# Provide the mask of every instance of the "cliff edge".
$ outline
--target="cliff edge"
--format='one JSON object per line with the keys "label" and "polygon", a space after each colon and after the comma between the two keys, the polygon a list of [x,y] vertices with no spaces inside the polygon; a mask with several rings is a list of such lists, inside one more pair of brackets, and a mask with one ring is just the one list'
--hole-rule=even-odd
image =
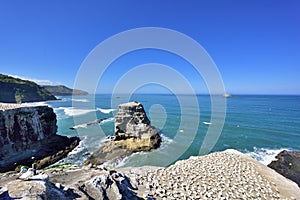
{"label": "cliff edge", "polygon": [[91,163],[97,165],[101,164],[107,161],[113,161],[129,155],[135,152],[144,151],[149,151],[152,149],[158,148],[161,142],[161,139],[155,127],[151,125],[150,121],[147,116],[142,104],[138,102],[130,102],[128,103],[120,104],[118,112],[115,117],[115,134],[110,141],[106,142],[103,147],[102,147],[91,155],[85,162],[87,164]]}
{"label": "cliff edge", "polygon": [[300,193],[300,189],[297,184],[287,179],[266,166],[262,164],[250,157],[234,150],[225,150],[227,151],[213,153],[205,156],[190,157],[189,159],[178,161],[174,164],[168,167],[155,167],[151,166],[120,168],[117,169],[98,166],[90,168],[86,167],[81,168],[75,167],[71,167],[67,169],[63,167],[50,169],[42,171],[36,176],[30,178],[30,180],[19,180],[17,174],[6,174],[0,177],[0,199],[13,199],[40,198],[53,200],[64,199],[104,199],[108,200],[173,199],[299,199]]}
{"label": "cliff edge", "polygon": [[33,162],[37,163],[37,168],[42,168],[55,162],[56,162],[77,146],[79,142],[79,138],[76,137],[70,138],[58,135],[56,135],[57,130],[56,121],[56,114],[54,113],[52,108],[45,106],[40,106],[36,107],[19,107],[11,109],[4,109],[0,110],[0,172],[3,172],[15,169],[18,165],[25,165],[30,166]]}

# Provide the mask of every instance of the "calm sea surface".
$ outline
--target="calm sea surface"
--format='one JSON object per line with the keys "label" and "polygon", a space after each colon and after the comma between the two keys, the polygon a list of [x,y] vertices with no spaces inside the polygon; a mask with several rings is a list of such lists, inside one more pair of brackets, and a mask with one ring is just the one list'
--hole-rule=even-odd
{"label": "calm sea surface", "polygon": [[[241,95],[226,99],[226,117],[223,130],[214,147],[211,152],[229,149],[235,149],[247,154],[266,164],[268,164],[282,149],[296,150],[300,151],[300,96],[281,96]],[[186,103],[183,105],[179,103],[178,96],[162,94],[135,94],[129,99],[138,101],[142,103],[153,125],[159,129],[163,139],[162,145],[160,149],[145,153],[137,153],[120,161],[117,166],[167,165],[179,159],[183,159],[193,155],[199,155],[199,151],[209,126],[213,126],[211,122],[210,96],[200,95],[195,98],[198,102],[196,107],[192,102],[192,96],[184,95],[180,97]],[[82,142],[80,146],[66,158],[63,162],[71,162],[81,164],[88,154],[101,146],[105,140],[106,136],[114,134],[114,121],[113,117],[117,110],[117,105],[128,101],[125,95],[116,96],[97,94],[95,97],[95,104],[93,104],[93,95],[75,97],[72,102],[72,97],[58,97],[63,100],[50,102],[45,103],[54,108],[58,119],[57,125],[59,134],[69,136],[78,136],[82,138]],[[84,123],[106,118],[100,124],[88,126]],[[70,127],[76,127],[71,131]],[[198,105],[200,112],[197,112]]]}

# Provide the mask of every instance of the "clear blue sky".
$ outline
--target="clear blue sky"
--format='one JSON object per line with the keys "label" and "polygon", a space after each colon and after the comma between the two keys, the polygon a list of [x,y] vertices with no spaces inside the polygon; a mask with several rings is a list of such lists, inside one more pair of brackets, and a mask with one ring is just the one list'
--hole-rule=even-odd
{"label": "clear blue sky", "polygon": [[[107,38],[122,31],[134,28],[151,26],[169,28],[183,33],[191,37],[201,44],[210,55],[218,67],[223,79],[227,92],[235,94],[300,94],[300,1],[255,0],[235,1],[228,0],[212,1],[191,0],[187,1],[182,0],[118,1],[64,0],[34,1],[0,0],[0,73],[15,75],[32,79],[47,80],[72,87],[78,69],[85,58],[94,47]],[[166,63],[170,65],[181,62],[170,61],[172,57],[164,53],[160,54],[156,50],[141,53],[137,52],[135,56],[128,56],[127,60],[123,59],[128,68],[132,64],[129,59],[138,60],[133,64],[140,64],[150,62]],[[197,84],[197,77],[193,76],[193,72],[189,67],[180,69],[193,86]],[[116,78],[112,76],[123,64],[121,58],[118,66],[112,69],[112,73],[105,80],[107,85]],[[180,71],[179,66],[173,66]]]}

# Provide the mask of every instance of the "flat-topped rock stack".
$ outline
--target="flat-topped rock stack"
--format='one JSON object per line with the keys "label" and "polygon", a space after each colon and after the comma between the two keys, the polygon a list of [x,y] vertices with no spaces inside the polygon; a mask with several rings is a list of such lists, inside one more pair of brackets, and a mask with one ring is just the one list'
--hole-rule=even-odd
{"label": "flat-topped rock stack", "polygon": [[91,155],[85,162],[87,164],[91,163],[97,165],[101,164],[107,161],[112,161],[129,155],[135,152],[144,151],[149,151],[152,149],[158,148],[161,142],[161,139],[155,127],[152,126],[147,116],[142,104],[138,102],[131,102],[127,103],[121,104],[120,103],[118,112],[115,117],[115,134],[110,141],[106,142],[103,147],[102,147]]}

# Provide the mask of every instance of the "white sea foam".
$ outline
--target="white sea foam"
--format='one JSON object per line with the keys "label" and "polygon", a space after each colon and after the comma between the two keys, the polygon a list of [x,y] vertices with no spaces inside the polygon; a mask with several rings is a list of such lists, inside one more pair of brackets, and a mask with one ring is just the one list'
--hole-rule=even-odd
{"label": "white sea foam", "polygon": [[210,122],[201,122],[204,124],[209,125],[213,123]]}
{"label": "white sea foam", "polygon": [[173,140],[172,139],[168,137],[163,134],[160,134],[160,135],[162,139],[162,145],[167,145],[173,142]]}
{"label": "white sea foam", "polygon": [[71,99],[71,101],[78,102],[89,102],[89,100],[87,99]]}
{"label": "white sea foam", "polygon": [[250,156],[260,162],[266,165],[270,164],[272,161],[277,160],[275,157],[277,155],[282,151],[285,150],[289,150],[291,149],[284,148],[276,149],[260,148],[254,147],[254,151],[252,152],[246,152],[245,154]]}
{"label": "white sea foam", "polygon": [[99,123],[98,124],[96,119],[95,121],[82,124],[76,125],[71,128],[75,129],[82,128],[86,128],[87,126],[91,126],[100,124],[100,125],[105,123],[110,122],[114,120],[113,116],[112,118],[105,119],[103,120]]}
{"label": "white sea foam", "polygon": [[108,114],[116,110],[114,109],[108,109],[98,108],[96,109],[105,114]]}
{"label": "white sea foam", "polygon": [[86,114],[90,112],[91,112],[95,111],[91,109],[80,109],[72,107],[60,107],[57,109],[60,109],[64,110],[65,114],[69,116],[76,116]]}
{"label": "white sea foam", "polygon": [[79,124],[81,125],[77,125],[73,127],[73,129],[82,128],[86,128],[87,126],[87,124]]}
{"label": "white sea foam", "polygon": [[74,165],[78,165],[79,166],[83,165],[84,161],[85,161],[89,154],[87,149],[85,145],[86,137],[83,137],[79,143],[79,145],[72,150],[72,151],[68,153],[67,157],[61,160],[52,165],[60,164],[71,163]]}
{"label": "white sea foam", "polygon": [[84,142],[86,138],[82,138],[77,147],[75,147],[72,151],[68,153],[68,156],[72,155],[77,154],[83,151],[85,148]]}
{"label": "white sea foam", "polygon": [[105,163],[105,166],[112,166],[116,168],[120,168],[126,166],[128,163],[129,161],[129,164],[132,159],[134,160],[136,156],[140,156],[144,157],[147,154],[149,154],[149,152],[145,152],[141,151],[142,152],[137,152],[133,153],[130,155],[120,159],[114,160],[114,162],[108,161]]}
{"label": "white sea foam", "polygon": [[106,119],[101,122],[100,124],[103,124],[109,122],[114,121],[114,118],[112,117],[107,119]]}

